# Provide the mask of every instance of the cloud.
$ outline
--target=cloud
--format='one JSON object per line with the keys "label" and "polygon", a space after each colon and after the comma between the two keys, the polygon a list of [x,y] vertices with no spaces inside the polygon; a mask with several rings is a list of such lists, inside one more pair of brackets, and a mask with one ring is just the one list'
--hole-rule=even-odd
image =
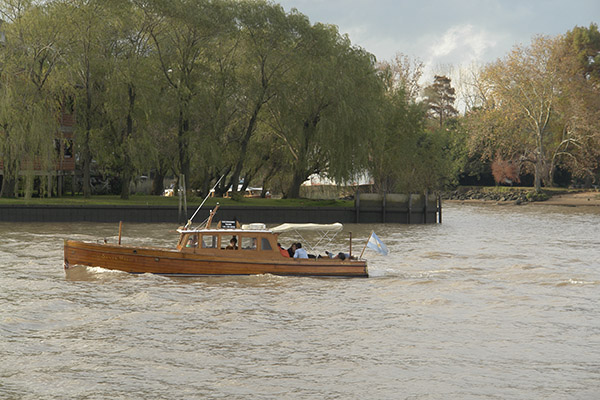
{"label": "cloud", "polygon": [[482,29],[478,30],[471,24],[450,27],[440,39],[431,44],[428,51],[430,60],[443,60],[448,59],[452,61],[478,61],[482,59],[487,51],[494,48],[498,42],[491,34]]}

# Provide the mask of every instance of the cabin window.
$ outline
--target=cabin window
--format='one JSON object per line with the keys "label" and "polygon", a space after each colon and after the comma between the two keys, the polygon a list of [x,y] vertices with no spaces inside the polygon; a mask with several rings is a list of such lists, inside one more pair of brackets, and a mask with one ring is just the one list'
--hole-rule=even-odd
{"label": "cabin window", "polygon": [[198,239],[197,235],[188,235],[186,244],[185,246],[189,248],[194,248],[198,247]]}
{"label": "cabin window", "polygon": [[262,238],[261,241],[261,250],[272,250],[272,248],[268,239],[266,238]]}
{"label": "cabin window", "polygon": [[202,248],[217,248],[218,241],[218,237],[215,235],[203,235],[202,238]]}
{"label": "cabin window", "polygon": [[247,250],[256,250],[257,248],[257,238],[255,237],[242,237],[242,249]]}

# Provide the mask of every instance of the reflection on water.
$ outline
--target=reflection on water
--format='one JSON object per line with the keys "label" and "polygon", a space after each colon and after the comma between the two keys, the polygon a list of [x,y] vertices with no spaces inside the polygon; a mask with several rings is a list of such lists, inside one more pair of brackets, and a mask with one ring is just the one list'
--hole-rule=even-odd
{"label": "reflection on water", "polygon": [[[371,279],[298,278],[269,276],[176,278],[148,275],[134,275],[95,268],[74,268],[67,276],[62,268],[62,242],[64,238],[117,241],[118,224],[0,224],[0,336],[0,399],[68,398],[72,399],[131,398],[341,398],[345,399],[448,398],[563,398],[594,399],[600,391],[600,215],[599,211],[533,205],[520,207],[445,205],[443,225],[347,225],[330,250],[347,249],[349,231],[354,236],[353,253],[358,254],[373,229],[392,251],[388,258],[367,250]],[[172,247],[176,242],[175,224],[124,224],[123,243]],[[297,239],[292,236],[280,237],[284,246]]]}

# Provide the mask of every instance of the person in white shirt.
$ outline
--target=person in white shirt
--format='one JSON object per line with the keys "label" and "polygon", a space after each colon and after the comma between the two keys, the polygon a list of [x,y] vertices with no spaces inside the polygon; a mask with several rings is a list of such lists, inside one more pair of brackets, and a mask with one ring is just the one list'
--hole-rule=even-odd
{"label": "person in white shirt", "polygon": [[305,259],[309,258],[307,253],[305,249],[303,249],[301,243],[296,243],[296,250],[294,254],[294,258],[305,258]]}

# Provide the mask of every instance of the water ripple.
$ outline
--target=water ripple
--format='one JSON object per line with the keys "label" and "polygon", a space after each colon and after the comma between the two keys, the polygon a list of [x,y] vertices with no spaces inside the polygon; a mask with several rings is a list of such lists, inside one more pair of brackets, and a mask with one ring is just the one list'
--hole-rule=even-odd
{"label": "water ripple", "polygon": [[[476,399],[593,398],[600,390],[600,325],[600,268],[597,258],[599,214],[549,207],[492,207],[451,205],[446,207],[443,225],[348,225],[331,249],[346,249],[348,232],[352,231],[356,250],[374,229],[392,251],[388,258],[367,250],[370,279],[295,278],[274,276],[173,278],[150,275],[133,275],[97,268],[62,269],[62,238],[116,240],[117,227],[113,224],[0,224],[0,262],[3,272],[0,276],[0,398],[15,399],[120,399],[209,398],[218,399],[341,398],[345,399],[446,398]],[[175,245],[172,225],[126,224],[123,239],[126,243]]]}

